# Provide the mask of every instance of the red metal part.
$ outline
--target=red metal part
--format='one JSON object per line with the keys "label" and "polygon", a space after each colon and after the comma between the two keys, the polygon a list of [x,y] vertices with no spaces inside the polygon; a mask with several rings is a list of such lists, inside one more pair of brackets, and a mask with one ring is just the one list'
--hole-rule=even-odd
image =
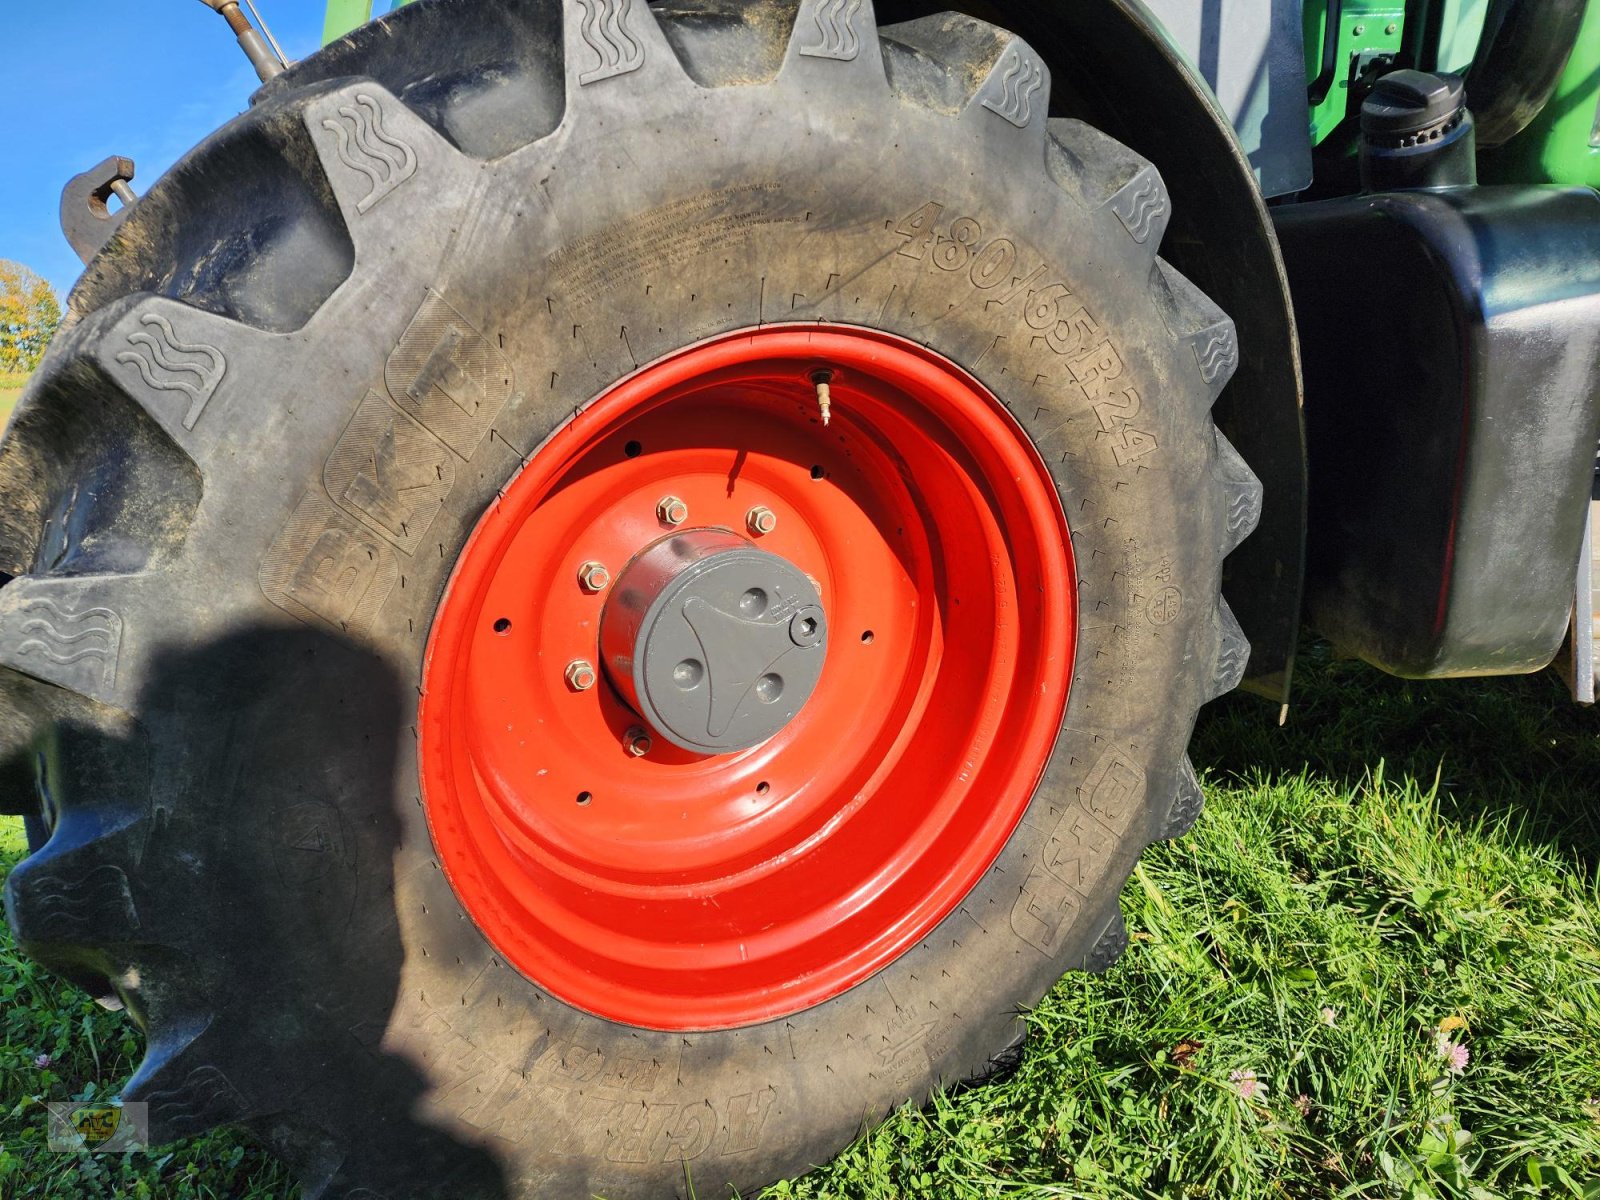
{"label": "red metal part", "polygon": [[[840,994],[907,950],[960,902],[1005,845],[1039,780],[1061,724],[1075,654],[1076,579],[1064,517],[1050,476],[1027,438],[988,391],[948,361],[916,345],[869,329],[794,325],[742,332],[684,350],[620,382],[547,441],[484,516],[463,551],[429,637],[419,729],[424,803],[442,866],[468,912],[507,959],[548,991],[583,1010],[626,1024],[680,1030],[738,1027],[790,1014]],[[632,556],[667,532],[656,506],[667,495],[684,500],[690,525],[744,531],[748,510],[765,505],[779,519],[758,542],[816,580],[831,629],[828,657],[812,699],[778,735],[749,750],[702,758],[657,738],[643,756],[629,742],[640,721],[607,682],[575,691],[563,677],[570,661],[598,662],[602,592],[582,585],[587,564],[604,564],[614,581]],[[813,373],[831,370],[831,423],[819,420]]]}

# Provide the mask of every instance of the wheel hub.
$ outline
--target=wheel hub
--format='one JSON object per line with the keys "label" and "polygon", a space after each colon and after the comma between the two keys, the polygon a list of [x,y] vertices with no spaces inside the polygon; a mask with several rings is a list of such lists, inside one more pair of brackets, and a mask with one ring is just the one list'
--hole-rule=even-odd
{"label": "wheel hub", "polygon": [[842,993],[923,940],[991,867],[1023,815],[1060,731],[1075,652],[1076,592],[1070,540],[1050,471],[1005,409],[969,374],[925,347],[858,326],[781,325],[742,331],[685,348],[621,380],[550,437],[488,509],[463,550],[431,628],[418,721],[422,798],[441,866],[467,911],[506,959],[561,1000],[609,1019],[659,1029],[720,1029],[782,1017]]}
{"label": "wheel hub", "polygon": [[702,528],[670,534],[647,547],[623,570],[604,607],[600,644],[612,683],[652,730],[681,748],[707,756],[751,748],[778,734],[813,694],[826,654],[826,621],[816,586],[793,564],[724,529]]}

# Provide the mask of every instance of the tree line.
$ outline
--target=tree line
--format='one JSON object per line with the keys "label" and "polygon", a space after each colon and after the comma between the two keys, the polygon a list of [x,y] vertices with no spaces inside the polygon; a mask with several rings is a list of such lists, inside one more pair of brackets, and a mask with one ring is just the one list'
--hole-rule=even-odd
{"label": "tree line", "polygon": [[21,264],[0,258],[0,373],[18,374],[31,372],[36,367],[61,320],[60,303],[49,283]]}

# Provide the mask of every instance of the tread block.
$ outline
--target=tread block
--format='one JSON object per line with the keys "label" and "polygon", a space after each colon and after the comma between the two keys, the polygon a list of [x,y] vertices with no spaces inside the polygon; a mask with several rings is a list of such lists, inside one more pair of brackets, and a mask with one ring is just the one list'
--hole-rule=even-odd
{"label": "tread block", "polygon": [[1261,518],[1263,499],[1263,487],[1232,443],[1218,431],[1216,435],[1217,457],[1215,472],[1222,484],[1226,511],[1224,517],[1227,533],[1224,552],[1230,552],[1255,530]]}
{"label": "tread block", "polygon": [[125,624],[117,577],[48,577],[21,576],[0,590],[0,665],[106,704],[122,705],[132,684],[123,668]]}
{"label": "tread block", "polygon": [[1249,658],[1250,648],[1242,629],[1225,600],[1219,600],[1218,615],[1218,647],[1215,670],[1207,698],[1214,699],[1237,688],[1243,677]]}
{"label": "tread block", "polygon": [[879,32],[886,46],[885,59],[893,89],[905,102],[964,119],[980,139],[1000,137],[1009,150],[1015,147],[1004,140],[1008,133],[1036,130],[1044,124],[1049,97],[1049,72],[1029,46],[1010,32],[988,22],[959,13],[947,12],[885,27]]}
{"label": "tread block", "polygon": [[502,0],[498,3],[476,5],[467,20],[460,3],[394,6],[385,16],[360,27],[261,87],[257,105],[332,81],[365,75],[403,99],[410,109],[466,154],[481,160],[498,158],[549,135],[559,124],[564,103],[560,57],[559,6],[546,0]]}
{"label": "tread block", "polygon": [[112,608],[42,595],[26,600],[0,618],[0,660],[28,674],[85,695],[104,695],[114,690],[122,636],[123,618]]}
{"label": "tread block", "polygon": [[385,109],[374,92],[358,90],[336,109],[336,116],[322,118],[321,125],[334,136],[335,155],[344,166],[361,174],[367,181],[366,192],[356,203],[356,212],[365,214],[415,175],[418,159],[410,141],[385,129]]}
{"label": "tread block", "polygon": [[412,256],[422,252],[416,235],[432,223],[422,212],[449,208],[465,196],[475,170],[470,160],[392,93],[372,79],[360,79],[307,99],[302,116],[360,260],[364,246],[387,248],[396,236],[404,236]]}
{"label": "tread block", "polygon": [[1191,343],[1198,371],[1206,384],[1219,394],[1238,366],[1239,356],[1236,331],[1232,319],[1226,319],[1194,336]]}
{"label": "tread block", "polygon": [[1213,403],[1231,378],[1239,363],[1240,352],[1234,322],[1185,276],[1158,258],[1150,280],[1152,293],[1170,333],[1190,346],[1195,371],[1209,390],[1209,399]]}
{"label": "tread block", "polygon": [[[140,908],[140,897],[125,867],[145,835],[140,815],[126,806],[62,810],[48,840],[13,870],[5,882],[6,909],[18,942],[53,969],[78,974],[97,949],[157,940],[157,932]],[[109,961],[102,961],[98,969],[113,972]]]}
{"label": "tread block", "polygon": [[872,0],[801,0],[790,37],[781,77],[824,86],[835,86],[854,76],[881,89],[888,87]]}
{"label": "tread block", "polygon": [[85,854],[51,855],[32,869],[18,868],[9,889],[8,903],[17,939],[24,944],[44,945],[68,943],[111,945],[136,941],[142,927],[126,873],[115,864],[90,862]]}
{"label": "tread block", "polygon": [[204,473],[221,447],[236,431],[260,428],[260,413],[253,407],[263,399],[248,381],[264,377],[259,372],[281,358],[289,338],[160,297],[144,296],[129,299],[114,317],[114,325],[93,344],[100,367]]}
{"label": "tread block", "polygon": [[980,132],[984,140],[992,143],[998,140],[1009,147],[1007,154],[1043,155],[1047,138],[1046,129],[1051,91],[1050,72],[1042,58],[1022,39],[1004,35],[1007,39],[1000,54],[962,111],[961,120]]}
{"label": "tread block", "polygon": [[128,347],[115,354],[116,363],[132,366],[150,390],[182,393],[189,403],[179,419],[184,430],[192,430],[226,373],[227,361],[220,348],[198,340],[189,345],[179,339],[170,320],[159,312],[146,311],[139,315],[137,328],[125,338]]}
{"label": "tread block", "polygon": [[249,1106],[243,1094],[220,1068],[213,1065],[199,1065],[180,1075],[187,1054],[180,1054],[159,1068],[148,1073],[149,1056],[125,1091],[125,1098],[149,1104],[151,1140],[156,1144],[199,1134],[223,1124],[236,1122],[250,1115]]}
{"label": "tread block", "polygon": [[1185,754],[1180,760],[1177,776],[1177,783],[1168,813],[1157,837],[1162,840],[1170,840],[1187,834],[1198,819],[1204,807],[1204,793],[1191,760]]}
{"label": "tread block", "polygon": [[876,39],[876,24],[872,8],[865,0],[801,0],[791,45],[796,54],[803,57],[854,61],[865,44]]}
{"label": "tread block", "polygon": [[1102,974],[1115,964],[1127,947],[1128,941],[1123,915],[1119,908],[1114,910],[1111,918],[1084,959],[1081,969],[1089,973]]}
{"label": "tread block", "polygon": [[661,89],[690,90],[694,86],[661,30],[647,0],[563,0],[563,30],[569,122],[591,107],[613,107],[621,80],[627,83],[624,94],[636,90],[658,96]]}
{"label": "tread block", "polygon": [[[577,79],[581,87],[635,71],[643,67],[646,57],[644,40],[630,27],[638,18],[633,0],[577,0],[581,18],[575,23],[581,48],[569,38],[568,49],[577,49],[579,68]],[[584,50],[593,57],[588,66],[583,66]],[[569,21],[573,11],[569,8]]]}
{"label": "tread block", "polygon": [[1128,237],[1140,246],[1148,246],[1153,256],[1162,239],[1171,214],[1171,202],[1159,172],[1150,162],[1091,126],[1077,120],[1060,118],[1048,121],[1050,148],[1046,161],[1055,182],[1091,211],[1110,207]]}
{"label": "tread block", "polygon": [[1154,239],[1159,245],[1170,213],[1170,203],[1164,184],[1155,168],[1151,166],[1144,169],[1112,196],[1108,203],[1134,241],[1142,245]]}
{"label": "tread block", "polygon": [[1016,129],[1044,128],[1050,94],[1050,73],[1040,56],[1021,39],[1012,39],[975,94],[972,105],[993,113]]}

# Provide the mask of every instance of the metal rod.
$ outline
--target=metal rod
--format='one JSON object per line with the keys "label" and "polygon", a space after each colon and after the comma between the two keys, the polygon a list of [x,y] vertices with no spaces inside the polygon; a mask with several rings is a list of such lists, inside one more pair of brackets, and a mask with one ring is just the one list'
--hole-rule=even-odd
{"label": "metal rod", "polygon": [[283,72],[287,66],[280,50],[275,54],[251,24],[249,18],[239,9],[238,0],[201,0],[209,7],[215,10],[223,17],[262,82],[266,82]]}
{"label": "metal rod", "polygon": [[291,65],[253,0],[244,0],[261,31],[282,65],[285,69]]}

